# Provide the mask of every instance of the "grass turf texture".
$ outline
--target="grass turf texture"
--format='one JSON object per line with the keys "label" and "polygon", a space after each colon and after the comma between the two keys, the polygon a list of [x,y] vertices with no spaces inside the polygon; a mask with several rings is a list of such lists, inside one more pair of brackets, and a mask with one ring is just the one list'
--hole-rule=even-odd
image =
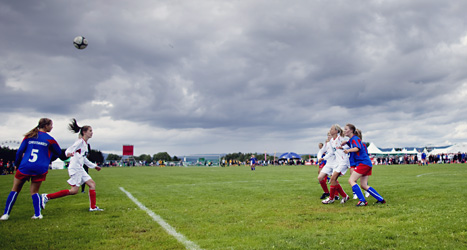
{"label": "grass turf texture", "polygon": [[[30,220],[33,213],[32,202],[29,192],[29,183],[25,184],[18,198],[8,221],[0,221],[0,239],[3,249],[182,249],[186,248],[133,203],[118,187],[123,187],[150,210],[159,215],[180,233],[204,249],[458,249],[467,247],[466,223],[467,189],[467,164],[448,164],[424,166],[409,165],[391,166],[375,166],[369,182],[389,203],[374,205],[375,199],[370,196],[368,207],[355,207],[357,200],[351,200],[343,205],[338,203],[323,205],[319,197],[323,193],[317,181],[317,166],[279,166],[257,167],[255,171],[250,171],[249,167],[167,167],[105,168],[99,172],[90,169],[90,174],[97,183],[97,205],[106,210],[102,212],[88,212],[89,201],[87,193],[49,201],[43,213],[44,220]],[[51,170],[41,188],[41,192],[49,193],[68,188],[66,170]],[[11,187],[13,176],[0,176],[0,202],[2,210]],[[348,174],[339,179],[345,191],[351,196]]]}

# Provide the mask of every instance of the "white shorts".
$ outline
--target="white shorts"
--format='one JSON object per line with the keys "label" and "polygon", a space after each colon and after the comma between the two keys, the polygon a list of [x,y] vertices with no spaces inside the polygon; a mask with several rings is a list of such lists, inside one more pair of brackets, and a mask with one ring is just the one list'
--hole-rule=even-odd
{"label": "white shorts", "polygon": [[70,178],[67,182],[72,186],[80,186],[89,180],[93,179],[89,176],[89,174],[84,171],[80,171],[70,176]]}
{"label": "white shorts", "polygon": [[330,177],[332,175],[333,171],[337,166],[333,165],[329,165],[327,164],[321,169],[321,173],[325,173]]}
{"label": "white shorts", "polygon": [[340,165],[333,169],[333,172],[339,172],[340,174],[340,176],[346,175],[345,174],[349,168],[349,166],[347,165]]}

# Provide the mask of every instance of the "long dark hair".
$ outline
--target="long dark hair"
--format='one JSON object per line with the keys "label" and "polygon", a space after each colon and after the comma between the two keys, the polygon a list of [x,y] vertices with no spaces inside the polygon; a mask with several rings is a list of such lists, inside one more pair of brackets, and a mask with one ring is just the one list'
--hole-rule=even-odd
{"label": "long dark hair", "polygon": [[48,118],[41,118],[39,121],[37,126],[25,134],[25,138],[37,138],[38,136],[39,129],[43,129],[44,128],[52,123],[52,120]]}
{"label": "long dark hair", "polygon": [[75,133],[79,133],[80,136],[83,136],[84,134],[84,132],[89,131],[87,130],[91,127],[87,125],[80,127],[77,123],[76,119],[74,118],[73,118],[68,126],[68,128],[71,132]]}

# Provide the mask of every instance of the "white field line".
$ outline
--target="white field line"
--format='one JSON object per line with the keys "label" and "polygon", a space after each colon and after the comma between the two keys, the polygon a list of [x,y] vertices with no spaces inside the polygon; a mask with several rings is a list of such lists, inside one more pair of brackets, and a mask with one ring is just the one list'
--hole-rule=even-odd
{"label": "white field line", "polygon": [[120,187],[120,190],[126,194],[139,208],[147,213],[155,221],[169,234],[173,236],[181,243],[187,248],[185,249],[196,250],[201,249],[198,245],[193,242],[189,240],[183,235],[177,232],[174,228],[164,221],[161,217],[150,210],[141,203],[134,197],[133,197],[131,193],[127,192],[124,188]]}
{"label": "white field line", "polygon": [[435,174],[433,173],[424,173],[426,174],[421,174],[416,176],[416,177],[420,177],[426,175]]}
{"label": "white field line", "polygon": [[426,175],[437,174],[437,176],[456,176],[459,174],[453,173],[449,173],[451,174],[445,173],[437,173],[431,172],[433,173],[427,173],[418,175],[415,177],[420,177]]}

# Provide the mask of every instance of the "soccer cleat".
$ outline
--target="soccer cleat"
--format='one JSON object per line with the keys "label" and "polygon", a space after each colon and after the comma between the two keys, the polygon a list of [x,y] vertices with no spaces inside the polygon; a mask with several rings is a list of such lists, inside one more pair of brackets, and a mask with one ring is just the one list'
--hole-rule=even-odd
{"label": "soccer cleat", "polygon": [[321,202],[324,204],[330,204],[334,202],[334,199],[332,199],[329,197]]}
{"label": "soccer cleat", "polygon": [[42,197],[41,202],[41,209],[45,209],[46,203],[47,203],[49,199],[48,200],[47,194],[42,194],[41,197]]}
{"label": "soccer cleat", "polygon": [[338,201],[340,198],[337,194],[334,199],[336,201]]}
{"label": "soccer cleat", "polygon": [[90,212],[99,211],[104,211],[104,209],[100,209],[100,208],[96,206],[95,208],[90,208],[89,210]]}
{"label": "soccer cleat", "polygon": [[0,218],[0,220],[4,220],[5,221],[9,219],[9,215],[7,214],[3,214]]}
{"label": "soccer cleat", "polygon": [[326,199],[326,197],[327,197],[331,194],[327,193],[323,193],[323,195],[319,198],[322,199]]}
{"label": "soccer cleat", "polygon": [[35,215],[30,218],[33,219],[43,219],[43,215],[42,214],[38,216],[35,216]]}
{"label": "soccer cleat", "polygon": [[342,204],[346,203],[349,199],[351,197],[347,196],[343,198],[342,199],[340,203]]}
{"label": "soccer cleat", "polygon": [[358,199],[358,197],[355,193],[353,196],[354,201],[356,199]]}
{"label": "soccer cleat", "polygon": [[363,201],[359,201],[356,206],[358,207],[363,206],[367,206],[368,204],[368,202],[367,201],[361,202]]}
{"label": "soccer cleat", "polygon": [[374,204],[384,204],[387,202],[383,199],[382,201],[378,201]]}
{"label": "soccer cleat", "polygon": [[364,194],[367,199],[370,195],[370,193],[366,191],[365,192]]}

